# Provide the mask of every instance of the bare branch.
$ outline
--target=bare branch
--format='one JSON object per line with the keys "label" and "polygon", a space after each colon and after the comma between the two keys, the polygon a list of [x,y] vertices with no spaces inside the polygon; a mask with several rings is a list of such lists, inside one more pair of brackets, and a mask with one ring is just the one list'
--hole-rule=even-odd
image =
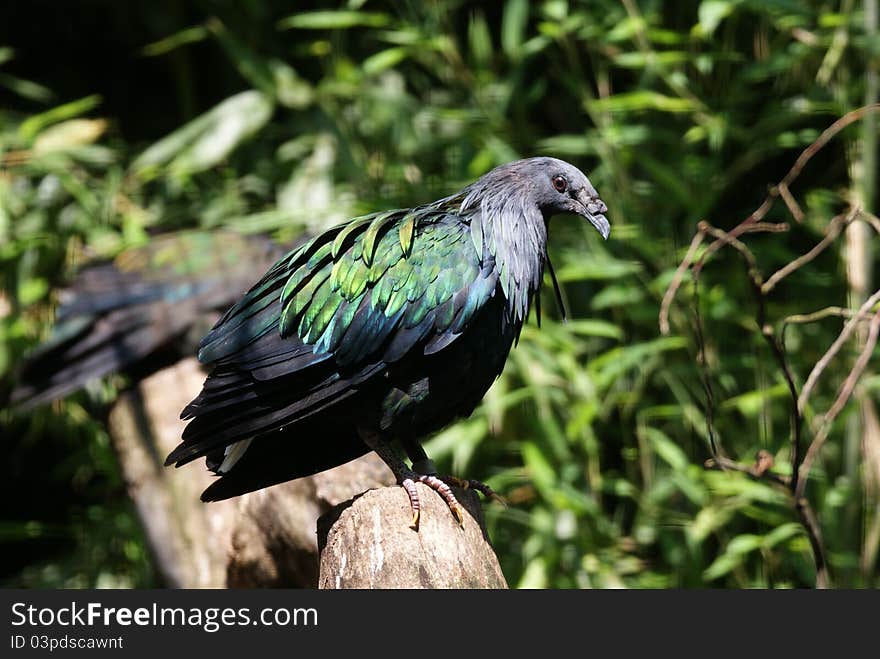
{"label": "bare branch", "polygon": [[[698,226],[700,231],[716,238],[715,244],[728,245],[737,250],[744,258],[747,262],[750,280],[751,278],[754,284],[757,276],[760,281],[760,276],[758,272],[755,258],[750,249],[743,243],[731,232],[727,232],[713,226],[705,221],[701,221]],[[708,249],[699,260],[695,263],[695,270],[699,273],[709,253]],[[761,284],[759,280],[756,284],[760,287]]]}
{"label": "bare branch", "polygon": [[766,480],[782,487],[788,491],[790,483],[790,478],[784,475],[769,471],[773,464],[772,456],[767,451],[763,450],[758,453],[755,463],[751,465],[741,463],[725,457],[716,456],[705,461],[704,465],[708,468],[736,471],[747,474],[758,480]]}
{"label": "bare branch", "polygon": [[727,459],[717,439],[714,427],[715,396],[712,384],[710,368],[706,354],[706,345],[703,328],[703,323],[700,308],[699,275],[694,269],[692,274],[694,289],[694,334],[698,349],[697,362],[706,399],[705,417],[710,449],[713,457]]}
{"label": "bare branch", "polygon": [[880,235],[880,218],[873,214],[863,209],[859,218],[858,218],[871,226],[878,235]]}
{"label": "bare branch", "polygon": [[856,383],[872,355],[873,349],[877,341],[878,329],[880,329],[880,311],[872,319],[869,329],[868,339],[865,344],[849,375],[847,377],[842,386],[838,397],[828,411],[824,416],[824,423],[831,423],[839,414],[851,395]]}
{"label": "bare branch", "polygon": [[677,268],[671,281],[663,297],[659,315],[659,320],[660,332],[665,335],[668,335],[670,330],[669,319],[669,311],[673,300],[681,284],[684,274],[692,262],[701,243],[703,242],[705,235],[702,231],[698,231],[694,236],[684,258]]}
{"label": "bare branch", "polygon": [[738,236],[745,233],[768,232],[780,233],[788,230],[789,226],[785,223],[769,223],[761,222],[757,220],[746,225],[742,224],[728,232],[712,227],[716,239],[706,250],[694,264],[694,269],[699,272],[704,266],[710,257],[726,244],[734,246],[731,241],[736,240]]}
{"label": "bare branch", "polygon": [[[862,320],[880,299],[879,290],[857,311],[832,306],[809,314],[796,314],[783,319],[778,335],[767,321],[766,297],[784,278],[811,262],[839,237],[843,229],[855,220],[862,220],[880,234],[880,219],[856,206],[830,220],[824,238],[809,251],[777,270],[765,282],[752,252],[738,237],[753,232],[779,232],[788,230],[788,224],[763,221],[777,199],[782,198],[791,217],[800,224],[806,216],[791,191],[791,186],[811,159],[843,129],[867,115],[880,110],[880,104],[875,103],[855,110],[838,119],[801,153],[783,179],[769,190],[761,205],[728,232],[701,221],[684,258],[677,268],[661,302],[659,322],[661,332],[666,335],[670,330],[669,318],[671,305],[682,283],[686,271],[690,269],[696,287],[703,267],[719,249],[727,245],[738,251],[745,261],[757,308],[756,317],[757,325],[782,373],[788,389],[791,402],[791,476],[783,477],[768,470],[773,458],[747,466],[720,454],[715,442],[712,420],[713,398],[710,374],[705,359],[705,345],[698,301],[695,313],[695,334],[699,349],[698,361],[707,398],[707,421],[713,458],[706,462],[707,467],[740,471],[783,487],[791,494],[793,507],[809,539],[816,566],[816,587],[827,587],[830,581],[820,528],[809,502],[803,495],[811,466],[827,436],[834,419],[845,406],[867,364],[880,332],[880,312],[872,319],[869,340],[843,384],[836,400],[824,417],[822,427],[808,449],[806,456],[801,453],[801,438],[804,408],[822,373]],[[791,324],[813,322],[831,316],[849,317],[837,339],[813,368],[800,395],[786,355],[784,341],[786,328]],[[715,239],[696,257],[707,236]]]}
{"label": "bare branch", "polygon": [[[790,191],[790,187],[806,165],[830,140],[846,127],[861,119],[866,115],[880,110],[880,104],[872,104],[852,111],[841,117],[820,134],[818,138],[799,155],[792,167],[782,180],[775,186],[771,188],[760,206],[726,234],[730,237],[735,238],[745,233],[756,229],[755,225],[761,225],[761,231],[781,230],[782,224],[762,223],[778,197],[782,197],[796,222],[802,222],[805,216]],[[680,265],[664,295],[661,307],[660,324],[661,332],[667,334],[669,330],[668,316],[672,301],[680,286],[684,271],[692,264],[696,247],[692,247]],[[725,244],[725,240],[715,239],[694,266],[700,270],[707,260]],[[876,231],[880,234],[880,220],[872,215],[863,212],[863,219],[872,225]],[[769,229],[776,225],[781,229]],[[701,237],[697,245],[703,241]]]}
{"label": "bare branch", "polygon": [[794,314],[783,319],[783,326],[791,324],[805,324],[814,322],[829,317],[840,317],[851,318],[857,311],[844,307],[830,306],[808,314]]}
{"label": "bare branch", "polygon": [[784,233],[790,230],[788,223],[782,222],[757,222],[751,225],[742,233],[770,232],[768,233]]}
{"label": "bare branch", "polygon": [[788,187],[785,183],[781,183],[777,186],[780,195],[785,203],[793,218],[799,223],[804,223],[805,215],[797,202],[791,193]]}
{"label": "bare branch", "polygon": [[[708,222],[700,222],[699,230],[715,237],[717,243],[731,246],[739,252],[747,263],[748,274],[757,306],[756,320],[762,335],[770,348],[785,380],[791,401],[791,454],[792,464],[791,475],[788,479],[780,481],[767,477],[774,482],[784,484],[793,497],[793,506],[809,539],[817,570],[816,585],[821,588],[828,586],[829,579],[820,530],[808,501],[802,497],[798,498],[795,494],[798,490],[801,460],[801,438],[802,419],[798,406],[798,392],[790,366],[786,357],[784,346],[776,336],[766,317],[766,302],[761,274],[757,268],[754,256],[748,247],[729,233],[711,226]],[[721,467],[736,469],[738,464],[714,454],[715,463]],[[696,282],[699,276],[699,262],[692,270]],[[747,472],[757,477],[758,473],[753,466]],[[702,338],[698,334],[698,340],[702,346]],[[772,473],[764,469],[760,474]],[[707,386],[707,392],[711,392],[711,388]]]}
{"label": "bare branch", "polygon": [[834,421],[848,402],[857,383],[868,363],[875,348],[880,330],[880,312],[877,312],[872,318],[867,339],[853,367],[841,386],[837,398],[822,418],[821,426],[810,445],[800,469],[801,473],[800,482],[795,492],[797,498],[803,498],[807,478],[812,466],[827,438]]}
{"label": "bare branch", "polygon": [[809,160],[843,129],[861,119],[866,115],[880,110],[880,104],[871,104],[854,110],[844,115],[823,131],[815,141],[801,153],[790,170],[779,184],[788,187],[797,178]]}
{"label": "bare branch", "polygon": [[833,317],[852,318],[858,311],[848,308],[835,306],[831,306],[806,314],[795,314],[788,316],[782,320],[780,332],[780,342],[784,349],[786,342],[785,335],[789,326],[795,324],[806,324],[819,321],[829,317]]}
{"label": "bare branch", "polygon": [[762,293],[767,294],[783,279],[790,274],[813,260],[838,238],[844,227],[857,217],[860,211],[858,207],[854,207],[845,215],[841,214],[833,218],[827,228],[826,234],[821,241],[814,246],[811,250],[790,262],[772,274],[762,286]]}
{"label": "bare branch", "polygon": [[874,305],[880,302],[880,289],[870,296],[846,324],[841,332],[826,352],[815,365],[809,375],[798,399],[798,412],[803,415],[808,400],[822,373],[841,348],[852,335],[860,321],[869,314]]}
{"label": "bare branch", "polygon": [[[848,113],[837,120],[824,131],[820,135],[814,142],[801,153],[790,170],[780,182],[770,190],[760,206],[735,227],[728,232],[730,236],[737,237],[748,230],[749,226],[761,221],[767,214],[774,204],[777,198],[786,194],[790,194],[790,187],[806,165],[830,140],[846,127],[861,119],[866,115],[880,110],[880,104],[873,104],[859,108]],[[717,240],[709,246],[704,257],[712,254],[724,244]],[[789,205],[790,210],[797,221],[799,221],[797,212],[792,212]]]}
{"label": "bare branch", "polygon": [[807,534],[816,566],[816,588],[825,589],[831,586],[827,562],[824,551],[821,530],[814,512],[808,501],[805,497],[795,499],[794,506],[799,519]]}

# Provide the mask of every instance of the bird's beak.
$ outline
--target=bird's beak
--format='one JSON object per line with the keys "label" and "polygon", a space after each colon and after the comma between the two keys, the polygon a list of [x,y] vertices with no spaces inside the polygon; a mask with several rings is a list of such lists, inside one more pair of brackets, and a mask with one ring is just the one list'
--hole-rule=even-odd
{"label": "bird's beak", "polygon": [[604,202],[597,196],[590,195],[587,190],[581,189],[577,195],[577,200],[584,209],[580,214],[588,220],[597,230],[606,241],[610,234],[610,223],[604,215],[608,209]]}

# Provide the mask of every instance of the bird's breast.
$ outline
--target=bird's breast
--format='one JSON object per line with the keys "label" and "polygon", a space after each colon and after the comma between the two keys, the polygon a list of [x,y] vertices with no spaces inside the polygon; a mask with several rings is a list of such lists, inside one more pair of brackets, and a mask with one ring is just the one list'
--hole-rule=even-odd
{"label": "bird's breast", "polygon": [[470,415],[502,371],[518,329],[508,321],[505,302],[498,295],[464,332],[441,351],[421,358],[418,362],[405,362],[389,371],[389,389],[382,403],[381,432],[400,438],[420,437],[438,430],[456,419]]}

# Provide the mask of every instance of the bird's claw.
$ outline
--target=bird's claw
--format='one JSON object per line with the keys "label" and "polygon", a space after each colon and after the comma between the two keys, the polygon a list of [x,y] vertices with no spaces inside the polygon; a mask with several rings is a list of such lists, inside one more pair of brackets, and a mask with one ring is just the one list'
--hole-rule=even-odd
{"label": "bird's claw", "polygon": [[464,519],[460,504],[448,484],[443,480],[433,475],[421,475],[418,480],[437,492],[444,499],[461,528],[464,524]]}
{"label": "bird's claw", "polygon": [[418,493],[415,486],[415,482],[421,482],[438,493],[443,498],[459,525],[463,528],[464,518],[461,506],[450,487],[444,480],[432,475],[421,475],[413,473],[412,475],[404,478],[400,482],[408,496],[413,514],[411,527],[417,530],[419,525],[421,504]]}
{"label": "bird's claw", "polygon": [[452,503],[447,503],[460,528],[464,528],[464,518],[462,509],[460,505],[457,500]]}
{"label": "bird's claw", "polygon": [[418,493],[416,489],[414,480],[411,478],[403,478],[400,483],[406,492],[410,501],[412,513],[413,514],[411,526],[414,529],[418,529],[420,517],[420,501]]}
{"label": "bird's claw", "polygon": [[507,507],[507,502],[503,497],[498,494],[489,486],[483,482],[471,479],[463,479],[455,476],[445,475],[438,478],[451,485],[465,490],[470,489],[480,492],[485,498],[499,503]]}

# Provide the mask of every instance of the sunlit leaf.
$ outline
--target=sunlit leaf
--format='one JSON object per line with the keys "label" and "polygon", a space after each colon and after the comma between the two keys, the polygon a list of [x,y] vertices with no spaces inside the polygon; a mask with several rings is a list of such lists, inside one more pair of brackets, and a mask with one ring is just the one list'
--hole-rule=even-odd
{"label": "sunlit leaf", "polygon": [[484,15],[480,12],[476,12],[470,18],[468,28],[468,38],[471,52],[475,62],[480,66],[485,67],[491,60],[493,53],[493,49],[491,35]]}
{"label": "sunlit leaf", "polygon": [[523,42],[529,13],[529,3],[525,0],[507,0],[504,10],[501,27],[501,44],[504,51],[511,59],[516,59],[521,56],[520,50]]}
{"label": "sunlit leaf", "polygon": [[634,112],[650,110],[673,113],[677,113],[693,111],[697,107],[692,100],[685,98],[678,98],[651,91],[634,91],[632,92],[625,92],[599,99],[592,100],[587,103],[590,110],[597,112]]}
{"label": "sunlit leaf", "polygon": [[154,57],[163,55],[186,45],[199,42],[207,38],[209,35],[208,29],[202,25],[199,25],[181,30],[160,40],[151,43],[143,47],[142,52],[145,56]]}
{"label": "sunlit leaf", "polygon": [[368,75],[375,75],[395,66],[405,59],[408,55],[407,49],[400,47],[383,50],[377,53],[364,60],[362,64],[364,72]]}
{"label": "sunlit leaf", "polygon": [[305,12],[288,17],[279,21],[278,26],[282,29],[296,28],[301,29],[346,29],[356,27],[383,27],[389,23],[389,18],[386,14],[370,12],[338,10],[338,11],[327,10],[323,11]]}
{"label": "sunlit leaf", "polygon": [[700,35],[707,38],[712,36],[712,35],[722,21],[729,16],[740,2],[737,0],[703,0],[698,9],[698,25]]}
{"label": "sunlit leaf", "polygon": [[780,383],[766,389],[747,392],[726,400],[722,404],[722,408],[732,409],[736,409],[745,416],[754,416],[765,406],[771,401],[775,399],[783,398],[789,395],[789,391],[786,383]]}
{"label": "sunlit leaf", "polygon": [[197,172],[213,167],[227,157],[235,148],[262,128],[270,119],[273,109],[271,101],[262,93],[255,91],[246,91],[229,98],[146,149],[133,163],[134,171],[143,171],[155,166],[167,165],[171,173],[178,175]]}
{"label": "sunlit leaf", "polygon": [[762,537],[751,534],[742,534],[730,541],[724,551],[703,573],[704,578],[710,581],[722,577],[742,564],[748,554],[754,551],[762,546]]}
{"label": "sunlit leaf", "polygon": [[103,135],[107,128],[107,121],[102,119],[89,120],[85,119],[72,119],[54,125],[41,132],[34,141],[33,150],[36,155],[42,155],[54,151],[62,151],[93,143]]}
{"label": "sunlit leaf", "polygon": [[10,75],[4,72],[0,72],[0,86],[5,87],[20,97],[39,102],[46,102],[52,99],[53,95],[52,91],[44,86],[37,83]]}
{"label": "sunlit leaf", "polygon": [[30,117],[19,125],[19,133],[23,139],[30,141],[47,126],[85,114],[99,105],[101,101],[101,96],[93,95],[58,106],[47,111]]}

